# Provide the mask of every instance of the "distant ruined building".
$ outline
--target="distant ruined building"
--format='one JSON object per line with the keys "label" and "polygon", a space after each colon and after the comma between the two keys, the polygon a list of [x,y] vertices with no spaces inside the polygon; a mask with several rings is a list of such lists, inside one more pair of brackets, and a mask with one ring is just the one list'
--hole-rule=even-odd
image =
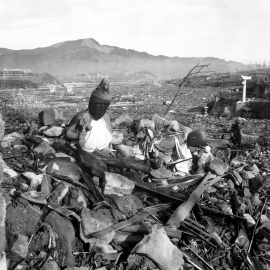
{"label": "distant ruined building", "polygon": [[30,71],[32,70],[15,69],[9,69],[5,68],[1,70],[0,71],[0,78],[3,79],[20,79],[33,77],[35,75]]}
{"label": "distant ruined building", "polygon": [[109,76],[107,75],[96,73],[83,73],[81,74],[76,74],[76,78],[78,79],[85,80],[97,80],[105,78],[109,78]]}

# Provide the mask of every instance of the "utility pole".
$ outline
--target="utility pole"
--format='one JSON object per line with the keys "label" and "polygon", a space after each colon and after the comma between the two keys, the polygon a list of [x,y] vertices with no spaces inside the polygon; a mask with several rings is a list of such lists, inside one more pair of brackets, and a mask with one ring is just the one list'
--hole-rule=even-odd
{"label": "utility pole", "polygon": [[243,90],[242,101],[244,104],[246,101],[246,84],[247,80],[249,80],[253,77],[247,76],[243,76],[242,74],[243,83],[242,81],[243,86]]}

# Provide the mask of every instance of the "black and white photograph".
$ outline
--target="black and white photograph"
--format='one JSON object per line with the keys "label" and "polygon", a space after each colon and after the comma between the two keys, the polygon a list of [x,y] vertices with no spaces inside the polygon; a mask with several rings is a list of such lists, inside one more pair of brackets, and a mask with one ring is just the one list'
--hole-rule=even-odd
{"label": "black and white photograph", "polygon": [[270,270],[270,175],[270,1],[263,0],[0,0],[0,270]]}

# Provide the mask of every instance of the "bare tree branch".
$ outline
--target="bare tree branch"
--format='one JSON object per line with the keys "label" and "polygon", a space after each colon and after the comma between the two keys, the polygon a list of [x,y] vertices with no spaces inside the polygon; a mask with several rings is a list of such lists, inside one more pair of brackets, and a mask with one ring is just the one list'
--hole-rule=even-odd
{"label": "bare tree branch", "polygon": [[[187,74],[188,75],[184,75],[179,84],[179,86],[177,92],[174,97],[172,101],[169,105],[164,114],[163,115],[164,118],[172,106],[176,99],[179,93],[181,87],[185,81],[189,78],[193,77],[193,78],[197,76],[200,73],[204,73],[200,71],[204,68],[206,68],[210,69],[208,67],[211,63],[203,65],[199,65],[199,63],[191,69]],[[197,67],[198,69],[198,70],[194,72],[193,72]]]}

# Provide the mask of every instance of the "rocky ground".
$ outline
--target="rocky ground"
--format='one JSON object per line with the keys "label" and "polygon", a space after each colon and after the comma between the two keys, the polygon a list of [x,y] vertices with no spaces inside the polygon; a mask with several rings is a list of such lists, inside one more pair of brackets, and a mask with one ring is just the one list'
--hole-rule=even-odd
{"label": "rocky ground", "polygon": [[[6,251],[2,255],[0,269],[81,269],[130,269],[164,269],[168,270],[189,269],[269,269],[270,223],[269,218],[270,150],[268,144],[269,122],[265,120],[250,120],[225,117],[216,118],[204,114],[202,98],[208,99],[205,91],[202,96],[199,89],[193,89],[193,92],[182,93],[185,95],[164,119],[154,113],[162,114],[165,108],[154,101],[141,107],[110,108],[114,133],[124,139],[122,145],[115,147],[110,155],[99,152],[88,154],[79,150],[65,138],[65,124],[70,120],[59,111],[47,110],[31,119],[25,119],[20,112],[7,107],[2,112],[5,123],[5,131],[1,145],[2,158],[1,162],[0,231],[0,251]],[[208,135],[208,143],[211,148],[211,161],[198,169],[198,155],[193,155],[189,173],[180,173],[173,161],[164,162],[164,156],[153,156],[153,144],[157,145],[163,138],[168,144],[173,135],[177,136],[198,128],[204,129]],[[242,132],[256,136],[246,144],[234,145],[230,140],[230,129],[235,120],[239,121]],[[158,152],[171,157],[170,149]],[[4,131],[2,123],[0,132]]]}

